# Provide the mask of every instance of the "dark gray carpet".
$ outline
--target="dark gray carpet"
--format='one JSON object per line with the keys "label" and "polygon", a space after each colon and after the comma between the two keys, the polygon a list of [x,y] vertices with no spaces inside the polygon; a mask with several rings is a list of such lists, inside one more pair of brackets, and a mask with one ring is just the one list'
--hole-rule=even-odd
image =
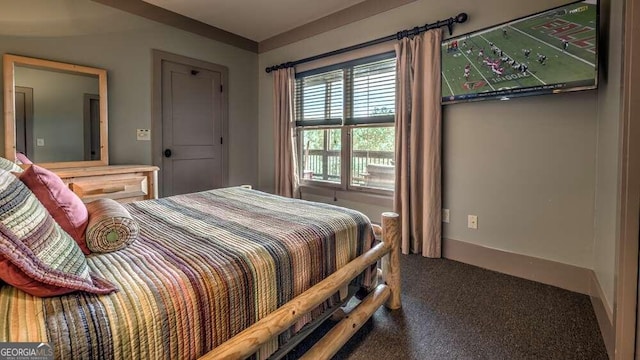
{"label": "dark gray carpet", "polygon": [[[343,348],[333,359],[510,359],[608,359],[589,297],[580,294],[445,259],[428,259],[418,255],[402,256],[403,306],[402,310],[390,311],[381,307],[374,316]],[[289,359],[297,358],[324,333],[331,327],[330,323],[321,326],[313,335],[290,354]]]}

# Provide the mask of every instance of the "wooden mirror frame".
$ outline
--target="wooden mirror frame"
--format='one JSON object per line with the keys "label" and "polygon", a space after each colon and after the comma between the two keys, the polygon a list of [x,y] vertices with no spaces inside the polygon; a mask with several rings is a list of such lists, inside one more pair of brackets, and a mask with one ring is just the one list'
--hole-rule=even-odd
{"label": "wooden mirror frame", "polygon": [[8,54],[3,54],[3,61],[4,93],[4,115],[5,149],[4,157],[9,160],[15,162],[16,156],[15,98],[15,65],[22,65],[42,69],[50,69],[63,72],[94,75],[98,77],[99,85],[99,94],[100,98],[99,105],[100,131],[100,160],[58,162],[38,163],[38,165],[49,168],[83,167],[94,166],[105,166],[109,164],[108,157],[108,128],[107,73],[106,69],[95,68],[72,64]]}

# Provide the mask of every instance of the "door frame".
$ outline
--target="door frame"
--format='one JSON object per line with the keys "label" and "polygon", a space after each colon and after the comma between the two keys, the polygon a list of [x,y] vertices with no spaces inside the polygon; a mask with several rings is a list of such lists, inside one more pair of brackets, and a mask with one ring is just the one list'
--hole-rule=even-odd
{"label": "door frame", "polygon": [[639,71],[634,66],[640,59],[640,6],[632,0],[624,0],[623,5],[623,67],[621,97],[621,110],[619,186],[619,219],[618,228],[619,234],[616,245],[616,264],[614,313],[615,359],[631,359],[640,356],[639,344],[635,341],[639,336],[637,318],[640,314],[637,307],[638,299],[638,269],[640,220],[640,92],[637,85],[640,80]]}
{"label": "door frame", "polygon": [[[15,93],[25,93],[25,148],[26,156],[34,157],[35,150],[34,146],[33,129],[33,125],[34,119],[33,115],[34,111],[33,96],[33,88],[31,87],[15,86]],[[17,145],[17,138],[16,143]],[[15,97],[14,100],[15,103]],[[16,126],[17,129],[17,123]]]}
{"label": "door frame", "polygon": [[[163,61],[168,61],[176,63],[200,68],[220,73],[221,77],[222,91],[221,96],[222,100],[221,109],[221,135],[223,139],[221,159],[222,161],[222,186],[228,186],[228,148],[229,144],[228,123],[228,109],[229,105],[228,90],[229,85],[228,78],[228,68],[225,66],[172,53],[156,49],[152,49],[153,64],[152,69],[152,106],[151,110],[152,124],[151,134],[152,148],[152,159],[153,165],[158,166],[162,172],[163,151],[162,142],[163,137],[162,126],[162,65]],[[158,175],[158,189],[160,197],[164,196],[164,192],[162,176]]]}
{"label": "door frame", "polygon": [[84,160],[92,160],[91,147],[92,134],[91,131],[91,101],[96,99],[99,103],[100,98],[99,94],[95,94],[85,93],[83,99],[83,111],[84,141],[85,139],[84,148]]}

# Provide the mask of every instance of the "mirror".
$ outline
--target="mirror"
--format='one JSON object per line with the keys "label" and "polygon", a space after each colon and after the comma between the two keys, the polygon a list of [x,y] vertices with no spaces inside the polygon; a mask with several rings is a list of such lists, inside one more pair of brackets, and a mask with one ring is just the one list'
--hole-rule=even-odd
{"label": "mirror", "polygon": [[5,149],[5,158],[15,161],[17,152],[24,153],[32,162],[50,168],[97,166],[108,165],[107,112],[107,93],[106,70],[34,58],[5,54],[3,58],[4,68]]}

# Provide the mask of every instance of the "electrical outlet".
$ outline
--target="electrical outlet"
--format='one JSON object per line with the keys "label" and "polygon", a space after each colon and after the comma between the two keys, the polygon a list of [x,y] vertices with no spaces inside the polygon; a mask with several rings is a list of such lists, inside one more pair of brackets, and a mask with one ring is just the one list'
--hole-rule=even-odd
{"label": "electrical outlet", "polygon": [[150,130],[148,129],[137,129],[137,133],[136,131],[137,136],[137,140],[142,141],[150,141]]}
{"label": "electrical outlet", "polygon": [[442,209],[442,222],[447,223],[451,222],[450,221],[450,210],[448,209]]}
{"label": "electrical outlet", "polygon": [[478,229],[478,217],[475,215],[468,215],[468,228],[473,229]]}

